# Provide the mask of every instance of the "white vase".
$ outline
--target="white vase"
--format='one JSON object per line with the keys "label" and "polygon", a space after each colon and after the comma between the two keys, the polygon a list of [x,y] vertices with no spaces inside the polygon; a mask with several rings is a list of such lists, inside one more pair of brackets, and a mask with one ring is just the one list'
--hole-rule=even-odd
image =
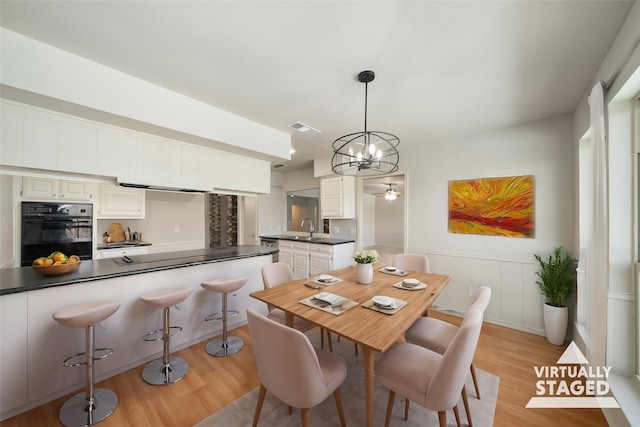
{"label": "white vase", "polygon": [[562,345],[565,339],[568,322],[568,307],[556,307],[547,303],[543,303],[543,313],[546,335],[549,342],[556,345]]}
{"label": "white vase", "polygon": [[357,263],[357,279],[358,283],[365,284],[370,284],[373,279],[373,263]]}

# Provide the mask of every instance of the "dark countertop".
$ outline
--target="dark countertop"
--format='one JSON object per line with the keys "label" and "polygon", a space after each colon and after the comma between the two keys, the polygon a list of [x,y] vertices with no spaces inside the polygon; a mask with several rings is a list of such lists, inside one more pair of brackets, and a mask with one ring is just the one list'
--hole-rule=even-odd
{"label": "dark countertop", "polygon": [[258,236],[262,239],[284,240],[293,241],[312,243],[324,244],[331,245],[336,245],[355,242],[355,239],[341,239],[322,237],[314,237],[309,239],[305,236],[281,235],[265,235],[263,236]]}
{"label": "dark countertop", "polygon": [[151,242],[137,241],[125,241],[117,242],[101,243],[97,245],[97,250],[108,249],[125,248],[130,247],[151,246]]}
{"label": "dark countertop", "polygon": [[0,269],[0,295],[23,292],[56,286],[60,286],[151,272],[193,266],[203,264],[267,255],[277,252],[279,249],[262,246],[237,246],[217,249],[205,249],[132,256],[133,264],[123,263],[121,258],[114,258],[84,261],[77,270],[67,274],[58,276],[44,276],[35,271],[31,266],[7,269]]}

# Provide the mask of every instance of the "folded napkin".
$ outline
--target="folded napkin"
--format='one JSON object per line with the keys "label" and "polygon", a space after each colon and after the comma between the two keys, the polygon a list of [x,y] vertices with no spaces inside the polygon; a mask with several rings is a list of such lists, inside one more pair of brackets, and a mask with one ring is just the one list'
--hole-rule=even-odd
{"label": "folded napkin", "polygon": [[378,270],[379,271],[388,274],[398,276],[404,276],[408,275],[408,272],[400,269],[397,269],[393,271],[390,271],[383,267]]}
{"label": "folded napkin", "polygon": [[333,308],[338,307],[349,301],[349,300],[345,298],[338,295],[326,292],[322,292],[313,296],[312,299],[313,300],[330,305]]}

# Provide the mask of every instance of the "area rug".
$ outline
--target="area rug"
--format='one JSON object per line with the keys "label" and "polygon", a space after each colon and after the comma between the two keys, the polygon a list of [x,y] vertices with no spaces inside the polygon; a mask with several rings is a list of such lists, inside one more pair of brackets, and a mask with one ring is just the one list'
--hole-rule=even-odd
{"label": "area rug", "polygon": [[[360,356],[356,358],[353,343],[344,339],[337,343],[334,338],[333,347],[334,353],[344,357],[347,362],[348,374],[340,389],[347,426],[365,426],[364,373]],[[466,384],[473,423],[476,426],[492,426],[497,398],[499,381],[498,377],[476,368],[482,399],[477,399],[470,374]],[[259,388],[256,388],[196,425],[196,427],[238,427],[251,426],[256,405]],[[288,415],[288,407],[267,391],[258,426],[296,427],[301,425],[300,411],[294,409],[292,415]],[[391,426],[406,427],[439,426],[437,413],[424,408],[414,402],[411,403],[408,421],[404,421],[404,398],[396,394]],[[311,425],[315,427],[340,427],[337,410],[333,396],[329,396],[325,401],[310,411]],[[374,418],[376,426],[383,425],[388,401],[388,389],[376,383]],[[468,425],[465,411],[461,399],[459,405],[462,425]],[[319,334],[314,331],[307,333],[313,344],[319,346]],[[447,421],[449,426],[456,426],[453,411],[447,411]]]}

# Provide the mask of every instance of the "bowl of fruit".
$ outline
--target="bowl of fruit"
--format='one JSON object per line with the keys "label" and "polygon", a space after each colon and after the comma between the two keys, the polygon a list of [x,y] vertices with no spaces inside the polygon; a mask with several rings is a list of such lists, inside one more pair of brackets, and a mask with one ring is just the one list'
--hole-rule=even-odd
{"label": "bowl of fruit", "polygon": [[33,261],[32,266],[36,271],[43,275],[49,276],[66,274],[77,269],[81,263],[80,258],[76,255],[67,256],[63,253],[59,251],[55,251],[47,257],[40,257]]}

